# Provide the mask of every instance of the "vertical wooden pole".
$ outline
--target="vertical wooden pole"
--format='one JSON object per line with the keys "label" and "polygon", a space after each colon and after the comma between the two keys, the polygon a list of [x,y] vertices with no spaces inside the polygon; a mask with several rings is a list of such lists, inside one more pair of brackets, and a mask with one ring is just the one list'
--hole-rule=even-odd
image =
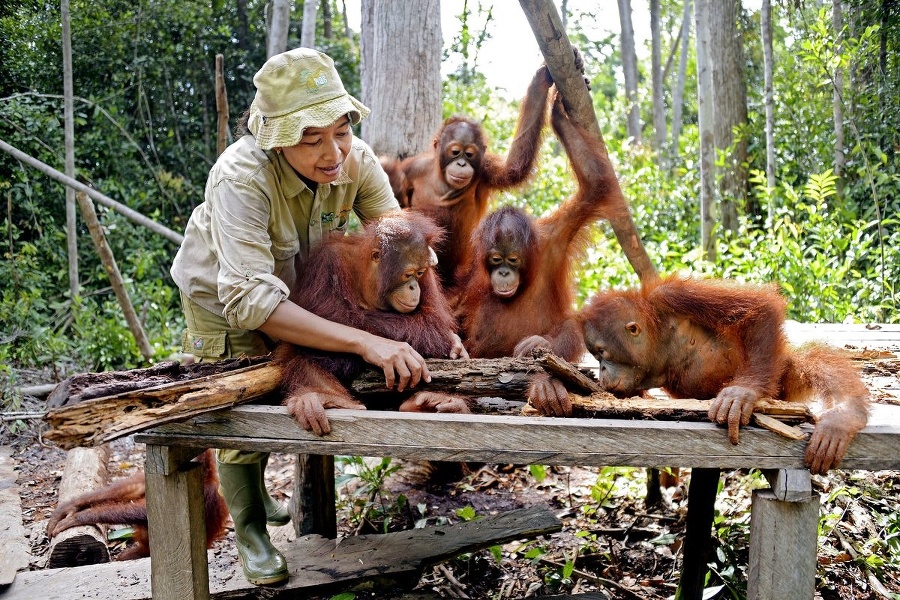
{"label": "vertical wooden pole", "polygon": [[294,488],[288,508],[298,536],[314,533],[332,539],[337,538],[336,512],[335,501],[336,501],[334,467],[334,456],[302,454],[296,456]]}
{"label": "vertical wooden pole", "polygon": [[683,558],[681,575],[675,597],[678,600],[700,600],[703,596],[704,584],[708,570],[707,566],[715,502],[721,470],[706,468],[692,468],[688,494],[688,511],[686,520],[685,537],[682,549]]}
{"label": "vertical wooden pole", "polygon": [[209,578],[206,548],[205,511],[203,492],[203,473],[198,463],[189,463],[178,466],[181,461],[164,446],[147,445],[145,466],[147,511],[151,554],[151,592],[154,600],[209,600]]}
{"label": "vertical wooden pole", "polygon": [[217,54],[215,60],[215,87],[217,114],[217,156],[221,154],[227,146],[229,119],[229,107],[228,103],[224,72],[224,56],[221,54]]}

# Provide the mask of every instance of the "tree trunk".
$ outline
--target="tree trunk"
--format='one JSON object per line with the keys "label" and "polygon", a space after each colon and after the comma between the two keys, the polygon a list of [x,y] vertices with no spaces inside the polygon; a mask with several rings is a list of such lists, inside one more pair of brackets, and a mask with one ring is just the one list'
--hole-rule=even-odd
{"label": "tree trunk", "polygon": [[671,157],[677,157],[679,153],[682,122],[683,102],[685,86],[687,65],[687,59],[690,47],[691,15],[691,0],[684,0],[684,8],[682,26],[681,49],[680,53],[678,77],[675,89],[673,93],[673,115],[672,124]]}
{"label": "tree trunk", "polygon": [[[69,1],[61,0],[62,40],[63,63],[65,168],[66,176],[75,179],[74,134],[74,122],[71,39]],[[79,293],[78,252],[77,221],[75,190],[69,187],[65,187],[65,196],[68,268],[70,298],[74,299]]]}
{"label": "tree trunk", "polygon": [[364,83],[369,87],[363,91],[367,103],[373,114],[363,123],[362,136],[378,154],[401,158],[421,153],[430,147],[433,134],[441,122],[442,108],[440,69],[442,44],[439,0],[424,0],[416,4],[416,10],[411,10],[406,3],[383,0],[369,0],[364,3],[364,20],[368,11],[372,11],[373,32],[363,34],[363,40],[372,41],[372,48],[363,53]]}
{"label": "tree trunk", "polygon": [[696,53],[698,88],[698,120],[700,140],[700,201],[701,247],[706,261],[715,262],[716,258],[715,221],[716,194],[715,173],[715,142],[713,126],[714,114],[713,84],[710,60],[710,4],[717,0],[697,0],[695,11],[696,28]]}
{"label": "tree trunk", "polygon": [[650,5],[651,32],[652,42],[652,76],[653,98],[653,114],[655,149],[657,153],[657,161],[660,168],[664,170],[667,166],[665,151],[667,132],[666,126],[662,68],[662,42],[660,34],[660,0],[651,0]]}
{"label": "tree trunk", "polygon": [[304,0],[303,7],[303,15],[301,25],[301,31],[300,46],[307,48],[315,48],[315,39],[317,15],[318,0]]}
{"label": "tree trunk", "polygon": [[710,60],[713,76],[713,103],[714,107],[713,124],[716,152],[725,152],[725,165],[720,174],[719,185],[720,218],[723,229],[733,232],[738,230],[738,206],[744,207],[747,200],[747,175],[744,165],[747,158],[746,134],[740,133],[735,137],[735,131],[747,123],[746,85],[744,80],[743,33],[739,24],[741,5],[740,0],[720,0],[710,3],[710,42],[716,60]]}
{"label": "tree trunk", "polygon": [[283,52],[287,50],[287,44],[290,21],[291,5],[290,0],[272,0],[267,40],[267,58]]}
{"label": "tree trunk", "polygon": [[[833,108],[834,132],[835,136],[834,145],[834,173],[838,178],[840,190],[845,165],[844,144],[844,135],[843,120],[844,122],[842,93],[843,87],[843,69],[837,65],[834,75]],[[841,0],[832,0],[832,21],[833,31],[836,42],[835,53],[841,53],[842,27],[842,9]]]}
{"label": "tree trunk", "polygon": [[632,19],[631,0],[618,0],[618,4],[621,28],[621,53],[626,95],[627,133],[636,142],[641,141],[641,131],[640,114],[638,102],[638,72]]}
{"label": "tree trunk", "polygon": [[761,22],[764,64],[765,111],[766,153],[766,174],[768,202],[767,207],[768,223],[772,224],[774,220],[774,189],[776,184],[775,163],[774,116],[774,101],[773,84],[774,56],[772,39],[771,0],[763,0],[761,8]]}
{"label": "tree trunk", "polygon": [[323,25],[323,34],[322,36],[324,40],[331,40],[333,36],[333,25],[332,20],[333,18],[331,0],[326,0],[322,3]]}

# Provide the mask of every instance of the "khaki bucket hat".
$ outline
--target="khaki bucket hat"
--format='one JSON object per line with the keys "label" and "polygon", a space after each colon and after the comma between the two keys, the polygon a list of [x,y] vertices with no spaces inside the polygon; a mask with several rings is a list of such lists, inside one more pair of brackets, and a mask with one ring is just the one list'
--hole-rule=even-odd
{"label": "khaki bucket hat", "polygon": [[253,80],[257,91],[249,110],[248,127],[255,138],[257,146],[262,149],[294,146],[300,141],[303,131],[308,127],[328,127],[345,115],[349,115],[352,124],[357,124],[369,114],[370,110],[345,90],[332,58],[313,49],[298,48],[271,57],[255,75]]}

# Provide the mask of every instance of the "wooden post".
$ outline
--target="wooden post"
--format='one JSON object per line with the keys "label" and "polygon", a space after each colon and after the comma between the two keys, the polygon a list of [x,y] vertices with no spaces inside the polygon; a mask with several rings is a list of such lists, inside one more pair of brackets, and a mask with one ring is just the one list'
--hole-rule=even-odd
{"label": "wooden post", "polygon": [[148,361],[153,357],[153,351],[135,311],[125,288],[124,283],[111,250],[108,245],[92,202],[85,193],[79,191],[76,195],[83,217],[88,228],[118,301],[121,307],[130,330],[144,359]]}
{"label": "wooden post", "polygon": [[334,467],[334,456],[300,454],[296,457],[293,493],[288,507],[297,535],[318,534],[331,539],[337,538],[335,502],[336,498]]}
{"label": "wooden post", "polygon": [[[789,598],[799,600],[812,600],[814,596],[817,543],[817,530],[820,500],[820,494],[812,493],[808,470],[778,470],[771,479],[774,490],[755,490],[752,496],[747,600],[763,600],[771,598]],[[780,498],[793,498],[786,502]]]}
{"label": "wooden post", "polygon": [[229,119],[229,108],[226,89],[224,71],[224,56],[218,53],[215,58],[215,86],[217,113],[217,156],[223,152],[227,146],[228,127]]}
{"label": "wooden post", "polygon": [[715,502],[721,470],[710,468],[692,468],[688,494],[688,511],[686,520],[685,537],[682,549],[683,558],[681,575],[675,596],[676,600],[700,600],[703,596],[704,584],[708,569],[707,565]]}
{"label": "wooden post", "polygon": [[148,444],[146,451],[145,468],[147,513],[151,552],[151,588],[153,600],[208,600],[210,596],[205,524],[205,511],[203,493],[203,473],[198,463],[183,463],[195,451]]}

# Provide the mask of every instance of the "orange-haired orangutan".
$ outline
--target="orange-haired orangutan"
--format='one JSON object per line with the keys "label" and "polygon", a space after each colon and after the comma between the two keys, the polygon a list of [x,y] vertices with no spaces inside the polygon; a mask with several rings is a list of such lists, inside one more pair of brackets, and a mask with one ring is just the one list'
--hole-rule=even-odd
{"label": "orange-haired orangutan", "polygon": [[515,135],[506,158],[490,152],[484,130],[479,123],[465,116],[456,115],[445,120],[435,135],[432,150],[400,161],[382,157],[382,165],[388,174],[397,197],[402,207],[422,212],[431,217],[446,231],[447,236],[436,248],[439,261],[437,267],[438,274],[444,286],[450,290],[458,283],[454,278],[455,268],[468,260],[470,236],[489,208],[488,204],[493,192],[512,189],[524,183],[532,174],[541,144],[541,133],[546,121],[548,92],[553,82],[545,65],[536,71],[523,100]]}
{"label": "orange-haired orangutan", "polygon": [[[570,120],[558,95],[552,106],[552,125],[568,156],[577,181],[577,192],[549,215],[535,220],[514,207],[506,206],[488,216],[472,236],[474,250],[469,263],[461,267],[456,280],[462,282],[457,309],[464,344],[473,358],[486,358],[529,355],[534,348],[545,347],[566,360],[578,361],[584,352],[580,331],[573,317],[575,292],[572,271],[587,242],[589,226],[600,219],[629,210],[615,183],[615,174],[599,139]],[[554,378],[535,376],[530,388],[529,401],[541,414],[563,416],[571,413],[571,402],[563,385]]]}
{"label": "orange-haired orangutan", "polygon": [[869,395],[852,362],[838,349],[820,343],[793,348],[788,345],[783,331],[785,300],[774,285],[756,286],[725,280],[699,280],[670,277],[655,285],[635,290],[606,292],[595,295],[579,314],[587,349],[600,362],[600,383],[608,390],[627,395],[652,388],[662,388],[675,398],[714,398],[708,417],[716,423],[727,424],[731,443],[739,442],[739,426],[748,424],[757,401],[764,396],[793,402],[821,401],[822,409],[807,447],[805,461],[812,473],[822,474],[838,466],[855,434],[867,424]]}
{"label": "orange-haired orangutan", "polygon": [[[360,234],[337,235],[327,239],[311,252],[290,299],[307,310],[327,319],[383,337],[407,343],[424,358],[448,358],[467,357],[456,336],[456,325],[434,271],[435,254],[432,248],[441,238],[441,230],[427,216],[406,211],[386,215],[367,225]],[[283,368],[283,386],[286,406],[301,426],[319,435],[330,433],[330,427],[324,408],[366,408],[353,398],[341,382],[354,378],[365,364],[359,356],[346,353],[327,353],[283,343],[276,350],[275,359]],[[422,412],[470,412],[464,398],[421,390],[402,402],[399,410]]]}
{"label": "orange-haired orangutan", "polygon": [[[102,524],[115,525],[130,525],[134,528],[133,543],[116,556],[116,560],[127,560],[150,556],[146,501],[146,486],[144,473],[140,472],[117,480],[102,488],[88,492],[60,503],[52,513],[46,528],[48,537],[52,538],[71,527]],[[205,508],[207,547],[211,548],[214,542],[225,536],[225,527],[229,514],[223,498],[219,492],[219,477],[216,467],[214,450],[207,450],[197,458],[203,471],[203,489]]]}

